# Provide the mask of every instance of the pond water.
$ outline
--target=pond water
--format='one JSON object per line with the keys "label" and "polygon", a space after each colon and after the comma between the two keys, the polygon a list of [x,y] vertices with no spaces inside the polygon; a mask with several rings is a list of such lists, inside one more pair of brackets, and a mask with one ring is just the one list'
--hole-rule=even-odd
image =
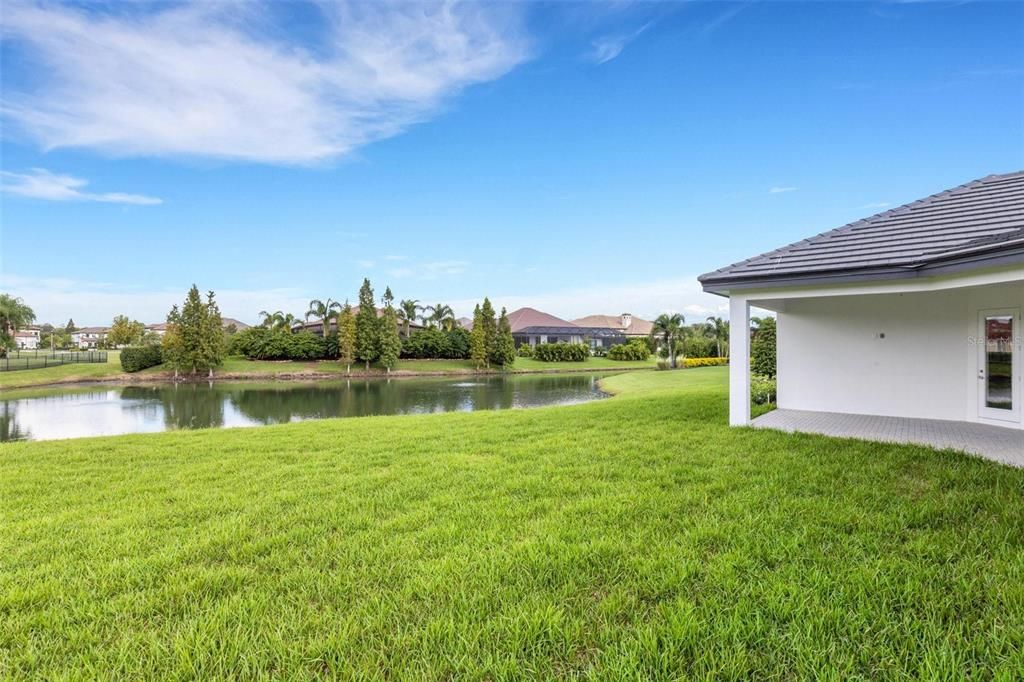
{"label": "pond water", "polygon": [[325,418],[486,410],[574,404],[604,397],[598,386],[599,374],[567,374],[555,376],[533,375],[444,378],[375,379],[302,383],[256,383],[252,382],[119,385],[96,384],[6,393],[0,397],[0,441],[23,440],[42,440],[200,428],[253,426]]}

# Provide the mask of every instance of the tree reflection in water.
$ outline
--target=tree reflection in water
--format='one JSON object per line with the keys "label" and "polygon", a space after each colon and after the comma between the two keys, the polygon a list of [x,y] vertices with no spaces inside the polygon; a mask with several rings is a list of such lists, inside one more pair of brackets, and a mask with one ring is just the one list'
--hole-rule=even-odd
{"label": "tree reflection in water", "polygon": [[[32,415],[32,436],[39,439],[101,433],[203,428],[282,423],[308,419],[502,409],[582,402],[600,397],[597,375],[577,375],[393,379],[369,379],[308,383],[278,382],[149,384],[75,394],[57,391],[47,397],[5,402],[0,418],[0,439],[11,440],[26,437],[28,427],[19,421],[18,405],[24,403],[24,415]],[[89,410],[89,419],[80,420],[82,433],[47,433],[42,416],[59,420],[62,409]],[[109,421],[89,432],[91,422],[110,420],[111,408],[116,413],[132,415],[123,428]]]}

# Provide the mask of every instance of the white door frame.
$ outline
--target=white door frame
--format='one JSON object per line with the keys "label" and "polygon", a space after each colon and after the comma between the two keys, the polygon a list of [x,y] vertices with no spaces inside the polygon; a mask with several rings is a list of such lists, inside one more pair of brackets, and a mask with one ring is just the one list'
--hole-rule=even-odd
{"label": "white door frame", "polygon": [[[1020,423],[1022,411],[1021,400],[1022,395],[1021,369],[1022,355],[1021,342],[1022,336],[1020,308],[993,308],[978,310],[977,326],[979,333],[977,364],[978,399],[977,403],[978,417],[987,420]],[[988,317],[1012,317],[1011,358],[1011,390],[1012,410],[1007,410],[988,407],[986,403],[987,393],[987,335],[985,322]]]}

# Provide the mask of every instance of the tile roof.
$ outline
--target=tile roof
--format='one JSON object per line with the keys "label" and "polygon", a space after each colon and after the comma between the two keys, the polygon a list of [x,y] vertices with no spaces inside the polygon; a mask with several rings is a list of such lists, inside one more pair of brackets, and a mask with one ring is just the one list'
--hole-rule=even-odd
{"label": "tile roof", "polygon": [[622,331],[627,334],[634,335],[649,335],[653,327],[652,322],[632,315],[629,327],[624,327],[622,323],[622,315],[590,315],[585,317],[573,320],[573,323],[581,327],[588,328],[608,328]]}
{"label": "tile roof", "polygon": [[756,284],[820,277],[887,275],[896,278],[916,275],[922,268],[997,252],[1018,251],[1024,263],[1024,170],[1013,173],[988,176],[867,218],[703,275],[699,279],[706,290],[727,289],[729,285]]}
{"label": "tile roof", "polygon": [[572,323],[544,312],[528,307],[523,307],[508,313],[508,319],[513,333],[534,327],[567,328],[574,329],[578,327]]}

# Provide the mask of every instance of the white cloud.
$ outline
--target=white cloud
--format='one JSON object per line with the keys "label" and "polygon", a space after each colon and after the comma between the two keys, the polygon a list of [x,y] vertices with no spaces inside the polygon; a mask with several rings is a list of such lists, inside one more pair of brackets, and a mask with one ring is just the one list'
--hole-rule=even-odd
{"label": "white cloud", "polygon": [[866,209],[882,209],[887,207],[892,204],[889,202],[872,202],[874,203],[869,203],[862,206],[859,208]]}
{"label": "white cloud", "polygon": [[11,49],[23,49],[22,59],[42,65],[29,79],[4,83],[3,117],[48,149],[63,147],[91,148],[118,155],[143,156],[179,155],[302,165],[344,156],[363,145],[395,135],[440,110],[446,100],[466,86],[498,78],[528,58],[528,46],[521,29],[521,8],[515,5],[445,3],[441,4],[323,3],[316,5],[323,16],[307,45],[288,42],[279,27],[277,11],[287,11],[291,4],[197,2],[157,6],[141,3],[86,10],[70,6],[13,0],[5,3],[2,36]]}
{"label": "white cloud", "polygon": [[769,189],[769,194],[775,194],[793,192],[798,190],[799,188],[791,186],[774,186]]}
{"label": "white cloud", "polygon": [[598,64],[602,64],[612,60],[619,56],[626,46],[644,32],[651,24],[646,24],[635,31],[604,36],[594,39],[591,44],[591,48],[586,57]]}
{"label": "white cloud", "polygon": [[474,306],[486,295],[490,295],[491,300],[497,308],[504,306],[510,311],[523,306],[529,306],[569,320],[592,314],[619,314],[627,311],[646,319],[652,319],[662,312],[682,312],[689,322],[703,321],[708,315],[727,316],[728,306],[722,297],[703,292],[695,276],[673,278],[625,284],[606,283],[539,294],[518,294],[492,295],[488,292],[480,292],[477,296],[450,302],[457,315],[471,315]]}
{"label": "white cloud", "polygon": [[98,193],[82,191],[89,181],[71,176],[55,174],[41,168],[35,168],[27,173],[18,173],[6,171],[0,171],[2,182],[2,191],[9,194],[38,199],[54,201],[84,201],[141,205],[151,205],[162,204],[162,199],[141,195],[116,192]]}
{"label": "white cloud", "polygon": [[374,268],[376,265],[376,261],[372,260],[357,260],[356,265],[361,268],[370,269]]}

